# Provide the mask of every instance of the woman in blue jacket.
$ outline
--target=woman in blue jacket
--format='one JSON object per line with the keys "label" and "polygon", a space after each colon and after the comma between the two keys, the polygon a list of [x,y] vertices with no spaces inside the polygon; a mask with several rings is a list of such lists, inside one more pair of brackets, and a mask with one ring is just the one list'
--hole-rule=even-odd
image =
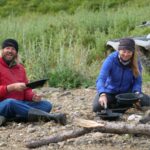
{"label": "woman in blue jacket", "polygon": [[[141,77],[142,68],[140,62],[137,57],[137,52],[134,40],[130,38],[122,38],[119,43],[118,49],[119,50],[112,53],[107,57],[102,66],[98,77],[96,82],[96,86],[98,94],[96,96],[93,103],[93,110],[94,112],[98,112],[102,109],[107,105],[108,107],[117,106],[117,101],[115,97],[117,94],[124,93],[132,92],[137,94],[143,92],[141,91],[142,83],[142,75]],[[144,94],[143,98],[141,100],[141,105],[150,105],[150,100],[149,96]]]}

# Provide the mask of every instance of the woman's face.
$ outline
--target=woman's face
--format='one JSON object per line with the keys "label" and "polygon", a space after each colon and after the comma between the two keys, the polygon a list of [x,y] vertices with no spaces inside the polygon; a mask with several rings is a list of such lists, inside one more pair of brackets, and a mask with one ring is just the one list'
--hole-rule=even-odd
{"label": "woman's face", "polygon": [[131,59],[133,54],[133,52],[129,50],[119,50],[119,54],[121,58],[123,61],[127,61]]}

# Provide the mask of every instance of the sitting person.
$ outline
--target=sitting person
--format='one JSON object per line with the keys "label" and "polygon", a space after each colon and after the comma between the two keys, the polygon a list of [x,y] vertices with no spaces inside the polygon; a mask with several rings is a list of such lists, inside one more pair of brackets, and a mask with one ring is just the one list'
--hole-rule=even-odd
{"label": "sitting person", "polygon": [[27,88],[26,85],[28,81],[26,74],[25,69],[22,65],[18,63],[18,43],[16,40],[12,39],[6,39],[2,44],[2,51],[0,59],[0,125],[1,125],[7,120],[5,119],[19,118],[23,120],[32,121],[37,121],[40,119],[46,121],[54,120],[55,121],[61,124],[65,125],[66,123],[66,115],[64,114],[54,114],[48,112],[50,112],[52,108],[52,104],[49,102],[45,100],[41,100],[41,96],[34,93],[31,88]]}
{"label": "sitting person", "polygon": [[[141,91],[142,85],[142,69],[141,64],[137,57],[137,48],[136,48],[134,40],[130,38],[122,38],[119,43],[118,49],[119,50],[112,53],[107,57],[102,65],[99,76],[98,77],[96,82],[97,94],[93,102],[93,111],[96,112],[100,112],[107,104],[108,108],[116,107],[120,107],[115,97],[117,94],[126,93],[135,93],[139,94],[143,91]],[[143,94],[143,98],[140,99],[140,102],[141,106],[150,106],[150,98],[147,94]]]}

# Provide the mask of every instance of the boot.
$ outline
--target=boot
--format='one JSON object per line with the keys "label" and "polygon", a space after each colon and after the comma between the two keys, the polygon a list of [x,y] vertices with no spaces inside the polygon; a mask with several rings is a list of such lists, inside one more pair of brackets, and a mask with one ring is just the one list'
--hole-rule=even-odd
{"label": "boot", "polygon": [[150,122],[150,110],[148,110],[144,116],[144,118],[143,116],[141,120],[139,120],[140,123],[145,124],[149,122]]}
{"label": "boot", "polygon": [[150,117],[145,117],[140,120],[139,121],[140,123],[145,124],[149,122],[150,122]]}
{"label": "boot", "polygon": [[32,122],[41,121],[49,121],[53,120],[57,123],[59,123],[63,125],[66,125],[66,121],[67,119],[65,114],[51,114],[38,109],[30,109],[28,113],[28,120]]}
{"label": "boot", "polygon": [[6,118],[4,116],[0,116],[0,126],[1,126],[6,122]]}

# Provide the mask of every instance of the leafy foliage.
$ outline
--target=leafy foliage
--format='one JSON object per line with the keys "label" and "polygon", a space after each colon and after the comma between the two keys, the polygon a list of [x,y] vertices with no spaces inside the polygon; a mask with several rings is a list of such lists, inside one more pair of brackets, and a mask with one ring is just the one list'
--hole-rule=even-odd
{"label": "leafy foliage", "polygon": [[106,50],[105,45],[107,40],[130,36],[135,36],[144,35],[150,33],[150,28],[143,28],[135,27],[150,18],[149,7],[149,1],[147,0],[142,1],[138,0],[128,1],[130,0],[94,0],[92,1],[86,0],[24,0],[20,1],[14,0],[0,0],[0,14],[1,18],[0,27],[0,41],[2,41],[6,38],[15,38],[19,43],[21,59],[25,66],[30,79],[33,80],[40,78],[50,78],[50,86],[60,86],[66,88],[72,88],[82,86],[86,87],[94,84],[94,82],[98,74],[101,63],[104,58],[104,53]]}
{"label": "leafy foliage", "polygon": [[11,15],[19,16],[27,13],[36,12],[43,14],[51,13],[53,14],[64,11],[70,14],[72,14],[80,10],[81,9],[86,9],[92,11],[98,11],[102,9],[107,9],[114,8],[116,9],[121,6],[125,6],[129,1],[129,4],[133,5],[134,4],[138,5],[138,7],[142,7],[150,4],[148,0],[141,1],[139,0],[130,1],[130,0],[88,0],[41,0],[1,0],[0,3],[0,15],[4,17]]}
{"label": "leafy foliage", "polygon": [[75,72],[75,71],[65,67],[63,68],[58,68],[54,70],[50,73],[50,78],[49,82],[50,86],[57,87],[61,87],[65,89],[68,88],[66,89],[71,88],[75,88],[83,86],[84,87],[88,87],[90,84],[91,86],[91,82],[93,85],[92,81],[85,78],[84,77],[84,76],[77,72]]}

